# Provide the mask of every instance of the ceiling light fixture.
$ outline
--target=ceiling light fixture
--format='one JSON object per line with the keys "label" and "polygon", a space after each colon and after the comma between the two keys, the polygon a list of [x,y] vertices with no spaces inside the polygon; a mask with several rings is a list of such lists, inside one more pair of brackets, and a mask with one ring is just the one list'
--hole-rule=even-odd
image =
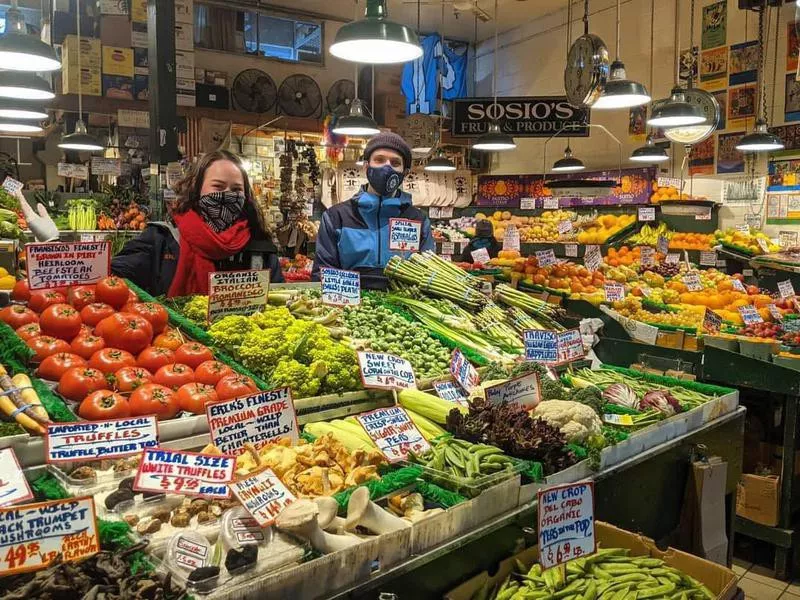
{"label": "ceiling light fixture", "polygon": [[647,140],[645,145],[635,149],[630,156],[630,160],[636,162],[654,163],[669,160],[669,157],[665,149],[655,145],[653,140],[652,135],[648,135]]}
{"label": "ceiling light fixture", "polygon": [[[88,134],[85,124],[83,120],[82,101],[82,78],[79,76],[78,87],[78,118],[75,125],[74,133],[63,136],[61,141],[58,145],[60,149],[83,151],[101,151],[105,149],[94,137]],[[80,0],[77,0],[77,14],[76,18],[77,26],[77,45],[78,49],[77,72],[81,73],[81,33],[80,17],[81,11]]]}
{"label": "ceiling light fixture", "polygon": [[0,99],[0,119],[17,119],[42,120],[48,117],[48,113],[35,102],[27,102],[20,100],[14,100]]}
{"label": "ceiling light fixture", "polygon": [[432,158],[424,167],[424,171],[445,172],[455,171],[456,168],[452,161],[444,155],[443,151],[440,150],[436,157]]}
{"label": "ceiling light fixture", "polygon": [[643,105],[649,102],[651,98],[644,85],[638,82],[627,79],[625,67],[620,58],[620,24],[621,20],[620,11],[621,0],[617,0],[616,9],[616,54],[614,62],[610,65],[610,77],[606,83],[601,95],[592,106],[593,109],[602,109],[606,110],[635,107]]}
{"label": "ceiling light fixture", "polygon": [[[501,131],[498,121],[494,120],[486,133],[480,136],[476,142],[472,145],[472,149],[486,151],[501,151],[516,149],[516,144],[513,137]],[[494,11],[494,20],[495,24],[494,35],[493,69],[492,74],[493,102],[495,105],[497,101],[497,78],[498,38],[498,0],[495,0]]]}
{"label": "ceiling light fixture", "polygon": [[364,114],[364,109],[362,101],[357,97],[351,102],[350,113],[346,116],[337,118],[336,124],[332,130],[334,134],[362,137],[372,136],[380,133],[380,129],[375,121]]}
{"label": "ceiling light fixture", "polygon": [[29,100],[52,100],[55,96],[49,83],[41,77],[31,73],[10,71],[0,72],[0,98],[7,98]]}
{"label": "ceiling light fixture", "polygon": [[22,14],[18,7],[18,0],[13,0],[12,5],[6,13],[6,34],[0,37],[0,69],[16,71],[40,72],[53,71],[61,68],[61,63],[56,57],[53,48],[36,37],[27,33],[27,27]]}
{"label": "ceiling light fixture", "polygon": [[670,100],[654,108],[651,116],[646,123],[653,127],[670,127],[701,124],[707,120],[701,112],[699,108],[686,102],[683,89],[678,86],[672,89]]}
{"label": "ceiling light fixture", "polygon": [[554,172],[572,172],[584,170],[586,165],[580,160],[573,157],[569,142],[564,153],[564,157],[555,161],[551,170]]}
{"label": "ceiling light fixture", "polygon": [[12,122],[6,122],[0,119],[0,131],[11,133],[37,133],[43,131],[43,129],[39,124],[35,124]]}
{"label": "ceiling light fixture", "polygon": [[422,56],[423,51],[416,33],[410,27],[387,20],[388,14],[385,0],[367,0],[364,19],[351,22],[340,27],[329,50],[332,55],[346,61],[379,64],[404,63]]}

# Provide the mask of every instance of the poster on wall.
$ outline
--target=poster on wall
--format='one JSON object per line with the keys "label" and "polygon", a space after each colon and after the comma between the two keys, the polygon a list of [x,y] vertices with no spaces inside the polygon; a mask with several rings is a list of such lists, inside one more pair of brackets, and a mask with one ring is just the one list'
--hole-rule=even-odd
{"label": "poster on wall", "polygon": [[756,82],[759,62],[759,48],[757,40],[730,45],[729,66],[729,84],[732,86]]}
{"label": "poster on wall", "polygon": [[679,84],[683,86],[688,86],[689,82],[696,82],[698,79],[698,64],[697,57],[699,54],[699,48],[696,46],[682,50],[679,59]]}
{"label": "poster on wall", "polygon": [[786,62],[786,71],[796,71],[798,67],[798,52],[800,52],[800,42],[798,36],[798,26],[800,23],[793,21],[787,23],[787,39]]}
{"label": "poster on wall", "polygon": [[727,90],[722,90],[712,94],[717,101],[720,107],[720,115],[718,125],[716,130],[717,132],[724,131],[727,126]]}
{"label": "poster on wall", "polygon": [[796,149],[800,148],[800,125],[796,124],[792,124],[774,127],[769,127],[769,131],[779,137],[784,144],[786,150]]}
{"label": "poster on wall", "polygon": [[710,91],[723,89],[727,86],[728,70],[728,48],[725,46],[704,51],[701,54],[699,73],[700,81],[700,87],[705,90]]}
{"label": "poster on wall", "polygon": [[784,120],[788,122],[800,121],[800,82],[796,81],[794,72],[785,75],[784,116]]}
{"label": "poster on wall", "polygon": [[646,126],[647,114],[647,105],[634,107],[629,110],[629,135],[633,141],[645,141],[647,130]]}
{"label": "poster on wall", "polygon": [[728,89],[727,120],[728,127],[737,128],[746,127],[748,119],[754,118],[756,113],[756,86],[752,84],[742,86]]}
{"label": "poster on wall", "polygon": [[717,174],[736,173],[744,172],[744,154],[736,150],[736,146],[745,134],[744,132],[737,132],[733,133],[718,134],[717,165]]}
{"label": "poster on wall", "polygon": [[713,135],[705,140],[695,145],[691,148],[689,164],[689,174],[693,176],[696,175],[714,175],[714,169],[715,141]]}
{"label": "poster on wall", "polygon": [[725,45],[726,41],[727,19],[727,2],[725,0],[703,7],[702,14],[701,45],[703,50]]}

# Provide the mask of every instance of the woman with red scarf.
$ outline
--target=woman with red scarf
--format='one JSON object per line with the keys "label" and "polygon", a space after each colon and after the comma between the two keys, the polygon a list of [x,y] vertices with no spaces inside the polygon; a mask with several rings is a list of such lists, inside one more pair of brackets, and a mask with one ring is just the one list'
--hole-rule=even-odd
{"label": "woman with red scarf", "polygon": [[223,150],[203,155],[176,187],[177,200],[172,213],[172,222],[150,223],[138,237],[130,241],[112,261],[112,273],[127,278],[153,295],[175,297],[208,293],[209,274],[219,270],[270,269],[272,282],[283,282],[276,247],[261,225],[246,172],[237,156],[227,151]]}

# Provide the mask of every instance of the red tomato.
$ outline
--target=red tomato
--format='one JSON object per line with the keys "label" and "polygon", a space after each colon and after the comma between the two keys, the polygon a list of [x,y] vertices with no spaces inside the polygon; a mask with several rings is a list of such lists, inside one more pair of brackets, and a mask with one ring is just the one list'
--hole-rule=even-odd
{"label": "red tomato", "polygon": [[37,291],[31,292],[31,296],[28,302],[28,307],[35,312],[40,313],[47,307],[54,304],[61,304],[65,303],[65,296],[59,292],[52,290],[41,290]]}
{"label": "red tomato", "polygon": [[156,415],[159,420],[172,418],[176,416],[180,410],[180,406],[174,392],[170,389],[161,385],[149,383],[141,386],[133,391],[129,399],[132,416],[137,416]]}
{"label": "red tomato", "polygon": [[153,346],[165,348],[172,350],[177,350],[184,342],[177,333],[169,332],[171,333],[162,333],[156,337],[153,343]]}
{"label": "red tomato", "polygon": [[73,367],[65,372],[59,381],[58,392],[66,398],[77,402],[83,400],[88,394],[97,390],[107,390],[109,386],[104,374],[99,370],[88,367]]}
{"label": "red tomato", "polygon": [[42,330],[43,334],[48,335],[69,341],[78,335],[81,329],[82,322],[79,313],[74,308],[67,304],[56,304],[47,307],[41,314],[39,323]]}
{"label": "red tomato", "polygon": [[41,363],[37,371],[38,377],[51,381],[59,381],[65,372],[72,367],[83,367],[87,366],[87,362],[81,357],[75,354],[69,353],[58,353],[47,357]]}
{"label": "red tomato", "polygon": [[92,335],[80,335],[71,341],[71,351],[76,354],[87,360],[95,353],[105,348],[105,341],[100,337]]}
{"label": "red tomato", "polygon": [[220,401],[227,400],[239,397],[247,396],[259,392],[258,388],[251,378],[237,373],[222,377],[216,385],[215,388]]}
{"label": "red tomato", "polygon": [[146,348],[151,342],[153,338],[153,332],[151,324],[145,319],[139,316],[126,313],[117,313],[100,321],[96,329],[97,334],[104,338],[108,346],[124,350],[137,354]]}
{"label": "red tomato", "polygon": [[92,327],[94,327],[98,325],[100,321],[112,315],[116,312],[110,305],[101,303],[94,303],[84,306],[80,311],[80,315],[84,323]]}
{"label": "red tomato", "polygon": [[78,409],[78,415],[85,420],[94,421],[101,420],[125,418],[131,416],[131,410],[128,401],[121,395],[109,390],[98,390],[91,393],[83,399]]}
{"label": "red tomato", "polygon": [[37,323],[39,319],[35,312],[29,308],[19,305],[10,305],[0,310],[0,320],[1,320],[15,330],[25,325],[32,323]]}
{"label": "red tomato", "polygon": [[12,300],[22,302],[26,302],[30,299],[31,295],[27,279],[23,279],[16,282],[12,291],[11,296]]}
{"label": "red tomato", "polygon": [[126,283],[121,278],[114,276],[110,276],[100,280],[96,285],[95,290],[95,296],[98,302],[102,302],[110,305],[119,310],[128,300],[129,294],[129,289]]}
{"label": "red tomato", "polygon": [[139,302],[139,298],[138,296],[133,290],[129,290],[129,294],[126,303],[132,303]]}
{"label": "red tomato", "polygon": [[214,360],[213,352],[205,346],[196,342],[189,342],[180,346],[175,352],[176,362],[185,364],[195,369],[202,363],[210,360]]}
{"label": "red tomato", "polygon": [[146,369],[152,373],[154,373],[162,367],[176,362],[174,351],[168,349],[151,346],[143,350],[139,355],[137,359],[137,365]]}
{"label": "red tomato", "polygon": [[138,302],[125,305],[129,308],[123,308],[123,312],[128,312],[132,314],[136,314],[144,318],[150,322],[153,328],[154,334],[159,334],[166,328],[169,318],[167,311],[163,306],[153,302]]}
{"label": "red tomato", "polygon": [[181,410],[187,411],[196,414],[205,414],[205,406],[210,403],[217,402],[218,398],[217,394],[213,386],[196,383],[189,383],[180,387],[177,393],[177,397]]}
{"label": "red tomato", "polygon": [[93,285],[85,285],[83,286],[76,286],[70,289],[67,296],[68,301],[76,310],[80,311],[86,306],[95,302],[95,293]]}
{"label": "red tomato", "polygon": [[105,348],[94,353],[89,360],[89,366],[106,374],[112,374],[124,367],[132,367],[136,365],[136,360],[134,356],[128,352],[112,348]]}
{"label": "red tomato", "polygon": [[25,342],[35,353],[34,360],[40,362],[49,356],[58,353],[70,352],[70,346],[66,341],[49,336],[41,335],[30,339]]}
{"label": "red tomato", "polygon": [[133,367],[127,366],[116,371],[114,375],[114,388],[118,391],[124,393],[131,392],[152,380],[152,374],[146,369],[139,367]]}
{"label": "red tomato", "polygon": [[30,323],[16,329],[16,333],[18,337],[25,341],[34,337],[41,335],[41,331],[40,327],[38,323]]}
{"label": "red tomato", "polygon": [[202,362],[195,370],[195,380],[200,383],[212,386],[216,386],[220,379],[225,376],[234,373],[233,369],[227,365],[221,362],[213,360]]}
{"label": "red tomato", "polygon": [[172,389],[176,390],[185,384],[194,382],[194,371],[188,366],[184,364],[175,363],[163,366],[157,370],[154,376],[154,382]]}

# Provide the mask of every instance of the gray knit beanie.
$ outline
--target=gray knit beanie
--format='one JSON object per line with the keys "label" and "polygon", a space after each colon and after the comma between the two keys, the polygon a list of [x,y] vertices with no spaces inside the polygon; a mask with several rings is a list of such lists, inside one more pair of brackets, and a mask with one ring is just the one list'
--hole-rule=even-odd
{"label": "gray knit beanie", "polygon": [[364,153],[365,160],[368,162],[372,153],[376,150],[382,148],[390,149],[396,151],[402,156],[404,164],[404,169],[410,169],[412,165],[412,156],[410,147],[400,135],[390,132],[382,132],[370,138],[366,146]]}

